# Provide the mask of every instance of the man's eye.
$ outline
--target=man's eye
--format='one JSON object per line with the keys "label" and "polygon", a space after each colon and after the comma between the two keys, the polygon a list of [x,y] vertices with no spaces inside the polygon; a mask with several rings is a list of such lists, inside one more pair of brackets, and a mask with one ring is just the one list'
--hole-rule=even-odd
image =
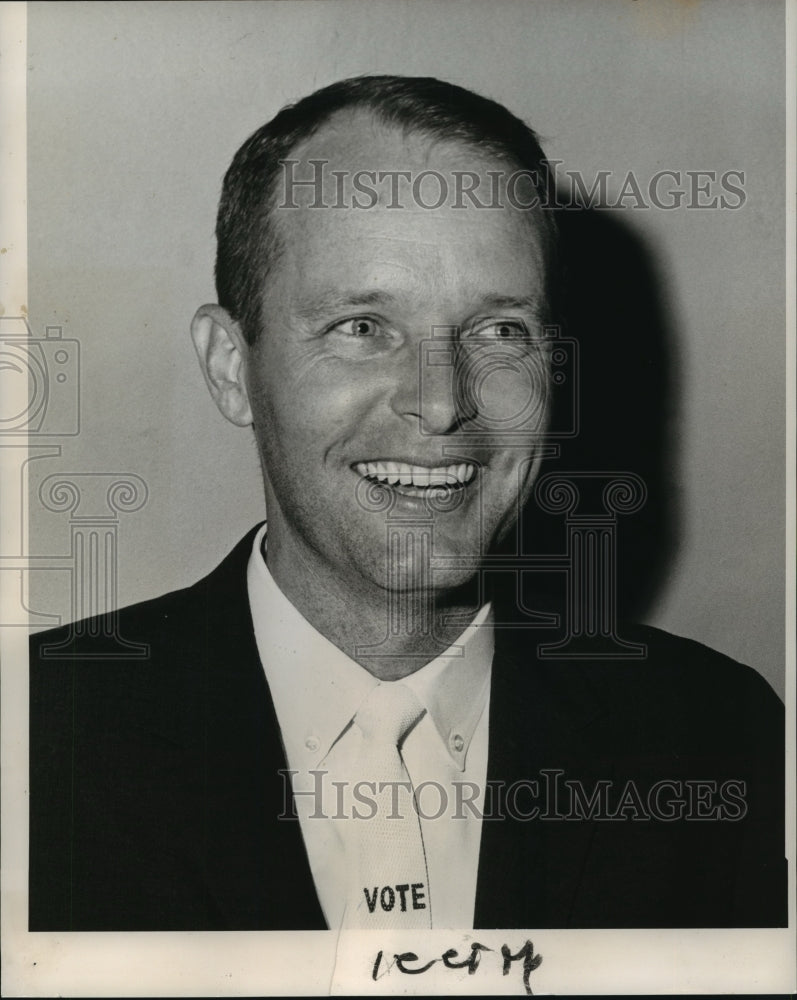
{"label": "man's eye", "polygon": [[471,335],[480,339],[509,340],[527,340],[529,335],[524,323],[519,320],[505,320],[484,324],[473,331]]}
{"label": "man's eye", "polygon": [[332,329],[333,332],[340,332],[348,336],[359,338],[368,338],[373,337],[379,332],[379,327],[375,320],[363,317],[356,317],[344,321],[335,325]]}

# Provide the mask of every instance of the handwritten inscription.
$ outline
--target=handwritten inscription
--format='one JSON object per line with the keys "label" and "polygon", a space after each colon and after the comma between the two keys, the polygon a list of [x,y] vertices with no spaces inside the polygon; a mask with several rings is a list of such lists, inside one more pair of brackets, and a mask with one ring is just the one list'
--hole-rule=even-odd
{"label": "handwritten inscription", "polygon": [[[459,960],[459,953],[454,949],[448,949],[442,956],[431,959],[424,964],[418,965],[419,957],[415,952],[394,953],[391,960],[385,957],[383,950],[378,951],[372,970],[372,978],[374,982],[394,966],[400,973],[408,975],[419,975],[425,973],[438,962],[442,962],[445,967],[451,969],[467,968],[469,976],[475,974],[479,966],[483,952],[494,952],[494,949],[475,941],[471,946],[470,955],[463,960]],[[522,977],[526,995],[532,995],[530,984],[530,975],[542,963],[542,956],[534,953],[533,943],[527,939],[525,943],[514,955],[507,944],[502,945],[500,951],[502,959],[502,975],[508,975],[514,963],[522,961]]]}

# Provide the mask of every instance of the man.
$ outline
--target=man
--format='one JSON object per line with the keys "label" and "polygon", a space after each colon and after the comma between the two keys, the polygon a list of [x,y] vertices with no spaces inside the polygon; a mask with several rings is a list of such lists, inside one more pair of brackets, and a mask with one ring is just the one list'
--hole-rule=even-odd
{"label": "man", "polygon": [[[371,77],[335,83],[282,112],[243,144],[226,175],[218,219],[217,304],[199,308],[191,332],[211,395],[228,421],[253,428],[262,466],[268,523],[249,533],[216,570],[193,587],[126,610],[114,618],[34,638],[31,681],[31,929],[295,929],[409,927],[771,926],[785,923],[782,708],[758,674],[694,643],[643,627],[624,634],[630,660],[587,639],[562,660],[538,654],[539,636],[521,627],[519,608],[492,596],[491,561],[515,525],[539,475],[551,407],[550,339],[557,261],[550,181],[535,134],[503,107],[432,78]],[[114,633],[148,646],[148,659],[136,663],[114,654]]]}

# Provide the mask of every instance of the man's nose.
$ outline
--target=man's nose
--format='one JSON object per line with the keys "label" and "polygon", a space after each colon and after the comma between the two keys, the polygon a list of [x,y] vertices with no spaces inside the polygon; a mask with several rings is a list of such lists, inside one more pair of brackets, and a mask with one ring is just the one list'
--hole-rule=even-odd
{"label": "man's nose", "polygon": [[452,337],[437,336],[420,343],[415,350],[408,351],[393,399],[393,408],[401,416],[418,421],[422,433],[429,435],[441,435],[451,433],[474,416],[473,408],[460,390],[457,367],[458,363],[458,352],[456,340]]}

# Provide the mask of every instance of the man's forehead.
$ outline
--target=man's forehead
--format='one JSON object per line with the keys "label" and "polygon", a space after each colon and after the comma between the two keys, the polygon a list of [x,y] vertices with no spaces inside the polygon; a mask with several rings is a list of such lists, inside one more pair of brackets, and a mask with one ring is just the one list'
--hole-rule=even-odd
{"label": "man's forehead", "polygon": [[329,169],[325,172],[333,186],[336,182],[332,170],[359,171],[387,171],[437,169],[443,166],[456,171],[472,171],[485,174],[490,170],[501,172],[514,169],[508,161],[477,144],[460,138],[434,134],[420,127],[404,126],[386,121],[373,111],[361,108],[339,111],[290,152],[290,158],[309,173],[312,159],[326,160]]}
{"label": "man's forehead", "polygon": [[385,122],[367,110],[338,112],[313,135],[297,146],[281,164],[281,173],[274,194],[272,217],[282,244],[299,239],[346,238],[406,240],[417,246],[443,239],[485,241],[498,235],[518,247],[531,243],[540,246],[541,228],[539,201],[531,173],[463,139],[443,137]]}

